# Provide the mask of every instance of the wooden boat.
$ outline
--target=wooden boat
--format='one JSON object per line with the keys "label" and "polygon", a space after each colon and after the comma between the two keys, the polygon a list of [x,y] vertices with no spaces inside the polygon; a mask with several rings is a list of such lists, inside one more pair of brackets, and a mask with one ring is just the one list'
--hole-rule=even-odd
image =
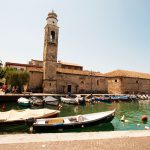
{"label": "wooden boat", "polygon": [[60,98],[63,103],[71,104],[76,105],[80,104],[79,103],[77,96],[76,98],[66,97],[62,97]]}
{"label": "wooden boat", "polygon": [[30,103],[30,105],[33,106],[44,106],[45,101],[44,100],[37,97],[31,97],[30,99],[29,97]]}
{"label": "wooden boat", "polygon": [[48,97],[44,98],[45,103],[49,105],[51,105],[58,106],[59,102],[59,100],[51,96],[46,96]]}
{"label": "wooden boat", "polygon": [[0,126],[3,125],[12,125],[16,124],[25,123],[25,120],[31,118],[36,118],[34,119],[40,118],[55,117],[57,117],[60,112],[61,111],[49,109],[45,108],[41,109],[32,109],[16,110],[12,110],[14,109],[4,112],[0,112]]}
{"label": "wooden boat", "polygon": [[30,105],[30,100],[26,98],[22,97],[20,97],[17,102],[18,102],[19,105],[25,107],[29,107]]}
{"label": "wooden boat", "polygon": [[55,118],[37,119],[32,119],[27,120],[27,124],[34,130],[32,131],[40,131],[47,130],[45,131],[56,129],[69,129],[85,127],[101,124],[99,123],[106,123],[112,121],[115,115],[115,110],[111,110],[113,111],[100,112],[96,113],[88,114],[73,116],[63,117]]}

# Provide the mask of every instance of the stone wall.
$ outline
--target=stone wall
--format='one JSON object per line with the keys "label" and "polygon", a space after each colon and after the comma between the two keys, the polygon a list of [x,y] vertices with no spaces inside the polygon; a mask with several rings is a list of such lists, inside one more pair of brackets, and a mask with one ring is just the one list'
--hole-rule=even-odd
{"label": "stone wall", "polygon": [[29,82],[28,89],[33,92],[42,92],[42,88],[41,90],[43,82],[43,73],[41,72],[29,72],[30,78],[29,77]]}
{"label": "stone wall", "polygon": [[123,78],[122,81],[122,89],[123,91],[121,92],[125,93],[134,94],[139,94],[137,93],[142,94],[149,94],[150,92],[150,80],[146,79],[134,78]]}
{"label": "stone wall", "polygon": [[111,94],[121,94],[122,92],[122,79],[120,78],[108,78],[108,93]]}
{"label": "stone wall", "polygon": [[111,94],[149,94],[150,92],[150,80],[148,79],[135,78],[127,77],[119,77],[117,78],[109,78],[108,81],[108,93]]}
{"label": "stone wall", "polygon": [[95,93],[107,93],[107,79],[103,77],[95,77],[80,75],[67,74],[63,74],[59,73],[58,75],[57,73],[57,93],[67,93],[68,91],[68,85],[72,86],[71,87],[71,93],[92,93],[90,92]]}

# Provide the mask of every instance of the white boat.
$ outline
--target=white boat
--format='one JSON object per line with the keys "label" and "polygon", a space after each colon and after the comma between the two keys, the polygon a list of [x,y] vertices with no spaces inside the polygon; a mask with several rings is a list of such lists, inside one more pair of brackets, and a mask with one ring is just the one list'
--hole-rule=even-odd
{"label": "white boat", "polygon": [[68,97],[62,97],[60,98],[63,103],[71,104],[78,105],[79,103],[78,97],[74,98]]}
{"label": "white boat", "polygon": [[44,106],[45,101],[44,100],[37,97],[36,97],[32,96],[34,97],[29,98],[30,102],[30,105],[33,106]]}
{"label": "white boat", "polygon": [[18,103],[19,105],[27,107],[30,106],[30,100],[26,98],[22,97],[21,96],[18,100]]}
{"label": "white boat", "polygon": [[45,103],[49,105],[53,105],[57,106],[59,104],[59,100],[51,96],[48,96],[44,98]]}
{"label": "white boat", "polygon": [[[37,119],[27,120],[27,126],[28,124],[31,128],[32,129],[33,127],[33,131],[42,131],[46,130],[47,132],[51,130],[58,129],[69,129],[80,128],[92,126],[97,125],[101,123],[105,123],[110,122],[112,121],[115,115],[115,111],[117,110],[113,110],[111,111],[99,112],[97,113],[87,114],[72,116],[63,117],[53,118]],[[29,120],[29,124],[28,122]]]}
{"label": "white boat", "polygon": [[30,109],[18,110],[14,110],[14,109],[4,112],[0,112],[0,125],[9,125],[14,124],[25,123],[25,120],[31,118],[36,118],[34,119],[42,118],[53,117],[57,117],[60,112],[61,111],[45,108],[41,109]]}

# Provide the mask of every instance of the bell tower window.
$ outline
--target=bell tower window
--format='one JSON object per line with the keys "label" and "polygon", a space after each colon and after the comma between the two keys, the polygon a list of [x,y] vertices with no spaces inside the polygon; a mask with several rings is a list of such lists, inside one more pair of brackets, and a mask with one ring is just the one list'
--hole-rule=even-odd
{"label": "bell tower window", "polygon": [[53,31],[51,31],[50,38],[50,42],[54,42],[55,40],[55,32]]}

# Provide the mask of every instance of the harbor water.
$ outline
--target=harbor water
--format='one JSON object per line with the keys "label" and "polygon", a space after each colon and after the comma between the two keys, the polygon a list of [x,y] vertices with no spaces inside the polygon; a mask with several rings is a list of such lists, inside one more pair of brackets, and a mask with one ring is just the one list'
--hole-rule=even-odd
{"label": "harbor water", "polygon": [[[86,128],[74,129],[67,130],[47,131],[45,132],[86,132],[105,131],[112,131],[131,130],[144,130],[150,128],[150,100],[138,100],[140,101],[132,102],[114,102],[110,104],[101,102],[101,103],[92,104],[88,103],[85,104],[87,105],[81,105],[73,106],[75,105],[62,104],[61,102],[62,108],[60,114],[60,116],[68,116],[75,115],[92,113],[106,111],[116,109],[116,114],[114,119],[109,123],[101,124],[94,126]],[[25,125],[21,125],[23,126],[15,126],[1,127],[0,130],[0,134],[19,133],[29,133],[29,128]],[[18,102],[8,102],[5,104],[7,110],[14,109],[26,109],[21,107],[16,103]],[[148,117],[148,121],[144,124],[143,122],[142,124],[141,118],[144,114]],[[52,109],[57,109],[57,107],[55,106],[45,105],[44,107]],[[121,121],[121,118],[124,114],[125,118],[124,122]],[[4,103],[0,103],[1,109],[3,104]]]}

